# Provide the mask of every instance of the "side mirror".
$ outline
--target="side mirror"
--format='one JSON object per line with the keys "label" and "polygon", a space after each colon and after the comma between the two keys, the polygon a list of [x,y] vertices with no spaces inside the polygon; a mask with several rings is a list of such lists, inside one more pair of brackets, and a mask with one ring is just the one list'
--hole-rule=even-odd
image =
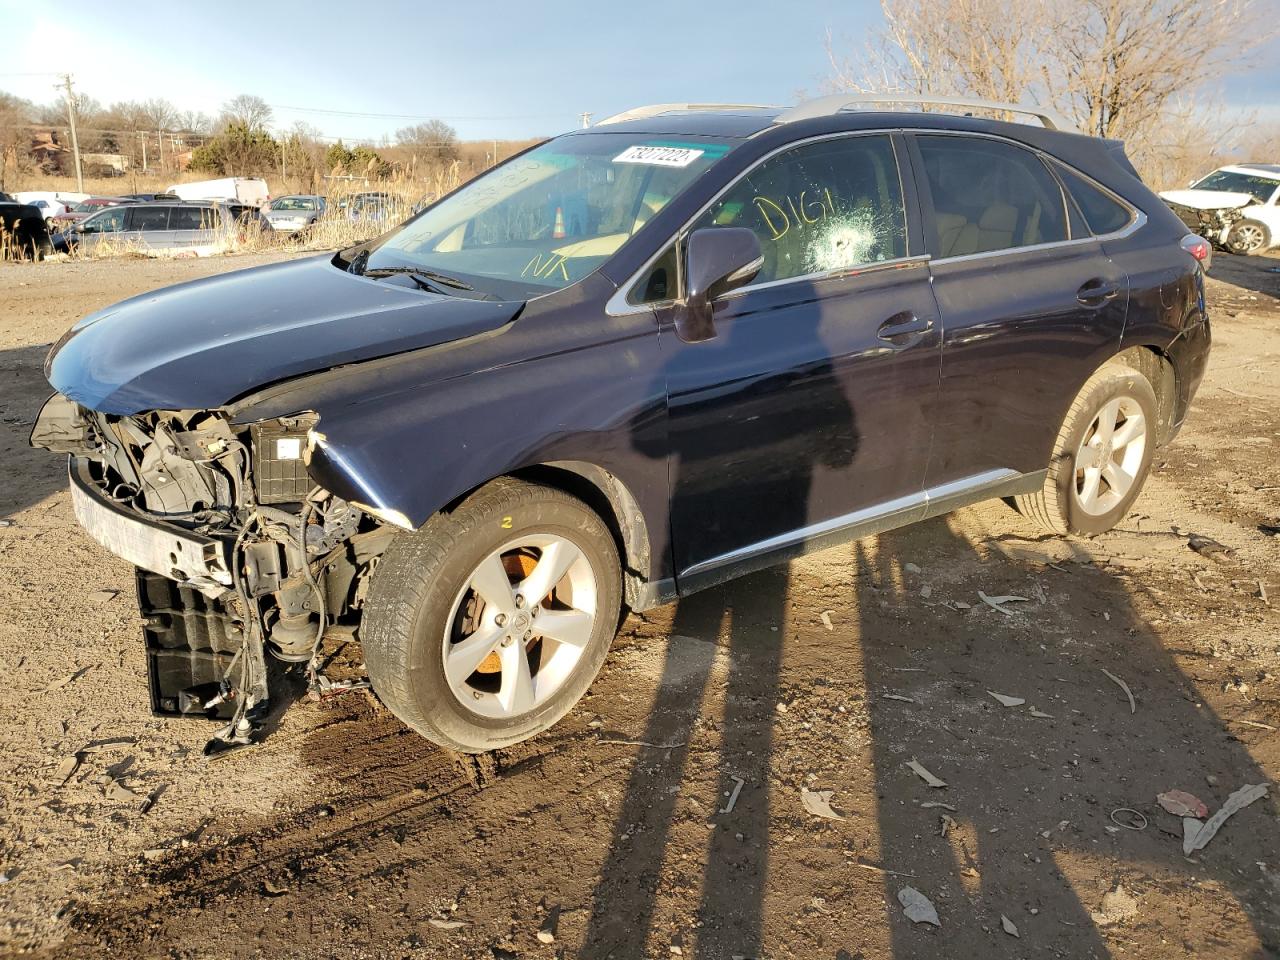
{"label": "side mirror", "polygon": [[715,299],[732,290],[745,285],[755,278],[764,262],[758,237],[750,229],[733,227],[699,229],[690,234],[686,242],[686,264],[687,298],[677,311],[676,330],[681,339],[690,343],[702,342],[716,337],[713,319],[713,304]]}

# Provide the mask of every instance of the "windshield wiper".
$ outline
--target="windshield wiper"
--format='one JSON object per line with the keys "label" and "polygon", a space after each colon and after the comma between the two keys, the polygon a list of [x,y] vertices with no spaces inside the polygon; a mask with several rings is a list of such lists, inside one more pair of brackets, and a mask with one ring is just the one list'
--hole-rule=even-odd
{"label": "windshield wiper", "polygon": [[474,291],[474,287],[459,279],[422,268],[405,266],[401,267],[373,268],[361,270],[363,276],[377,278],[399,275],[405,275],[416,281],[425,280],[433,284],[440,285],[467,291]]}

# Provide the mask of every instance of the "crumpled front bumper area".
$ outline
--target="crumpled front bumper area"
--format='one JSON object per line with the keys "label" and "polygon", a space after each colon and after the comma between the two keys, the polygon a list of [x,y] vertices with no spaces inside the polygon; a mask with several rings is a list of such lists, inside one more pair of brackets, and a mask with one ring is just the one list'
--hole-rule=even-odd
{"label": "crumpled front bumper area", "polygon": [[228,547],[226,541],[200,535],[173,524],[148,518],[106,498],[91,477],[88,458],[72,456],[69,463],[69,478],[73,507],[77,520],[90,536],[113,553],[146,570],[167,576],[198,589],[211,598],[220,596],[233,586]]}

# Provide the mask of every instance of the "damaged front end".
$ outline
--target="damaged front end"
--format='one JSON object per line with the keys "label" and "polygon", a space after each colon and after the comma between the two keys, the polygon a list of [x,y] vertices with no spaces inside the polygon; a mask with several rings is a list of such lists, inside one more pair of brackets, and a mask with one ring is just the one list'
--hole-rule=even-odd
{"label": "damaged front end", "polygon": [[250,424],[235,424],[219,410],[156,411],[124,416],[94,412],[57,393],[45,404],[32,430],[31,445],[68,455],[72,500],[77,520],[96,541],[135,565],[153,711],[162,715],[201,714],[226,720],[206,751],[217,752],[248,743],[268,703],[267,653],[286,663],[306,663],[309,682],[319,684],[318,657],[326,628],[358,619],[373,566],[393,533],[355,506],[317,486],[307,472],[308,433],[319,419],[310,413]]}
{"label": "damaged front end", "polygon": [[1207,190],[1190,189],[1165,191],[1158,195],[1183,222],[1190,231],[1219,246],[1224,245],[1233,225],[1244,218],[1244,208],[1255,202],[1250,195]]}

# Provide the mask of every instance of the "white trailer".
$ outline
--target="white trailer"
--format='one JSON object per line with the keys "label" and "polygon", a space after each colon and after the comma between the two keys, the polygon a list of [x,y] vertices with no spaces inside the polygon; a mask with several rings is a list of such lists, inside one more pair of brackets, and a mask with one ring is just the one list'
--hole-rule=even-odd
{"label": "white trailer", "polygon": [[166,191],[188,201],[207,200],[222,200],[260,206],[267,202],[269,195],[267,183],[263,179],[254,178],[230,177],[172,185]]}

